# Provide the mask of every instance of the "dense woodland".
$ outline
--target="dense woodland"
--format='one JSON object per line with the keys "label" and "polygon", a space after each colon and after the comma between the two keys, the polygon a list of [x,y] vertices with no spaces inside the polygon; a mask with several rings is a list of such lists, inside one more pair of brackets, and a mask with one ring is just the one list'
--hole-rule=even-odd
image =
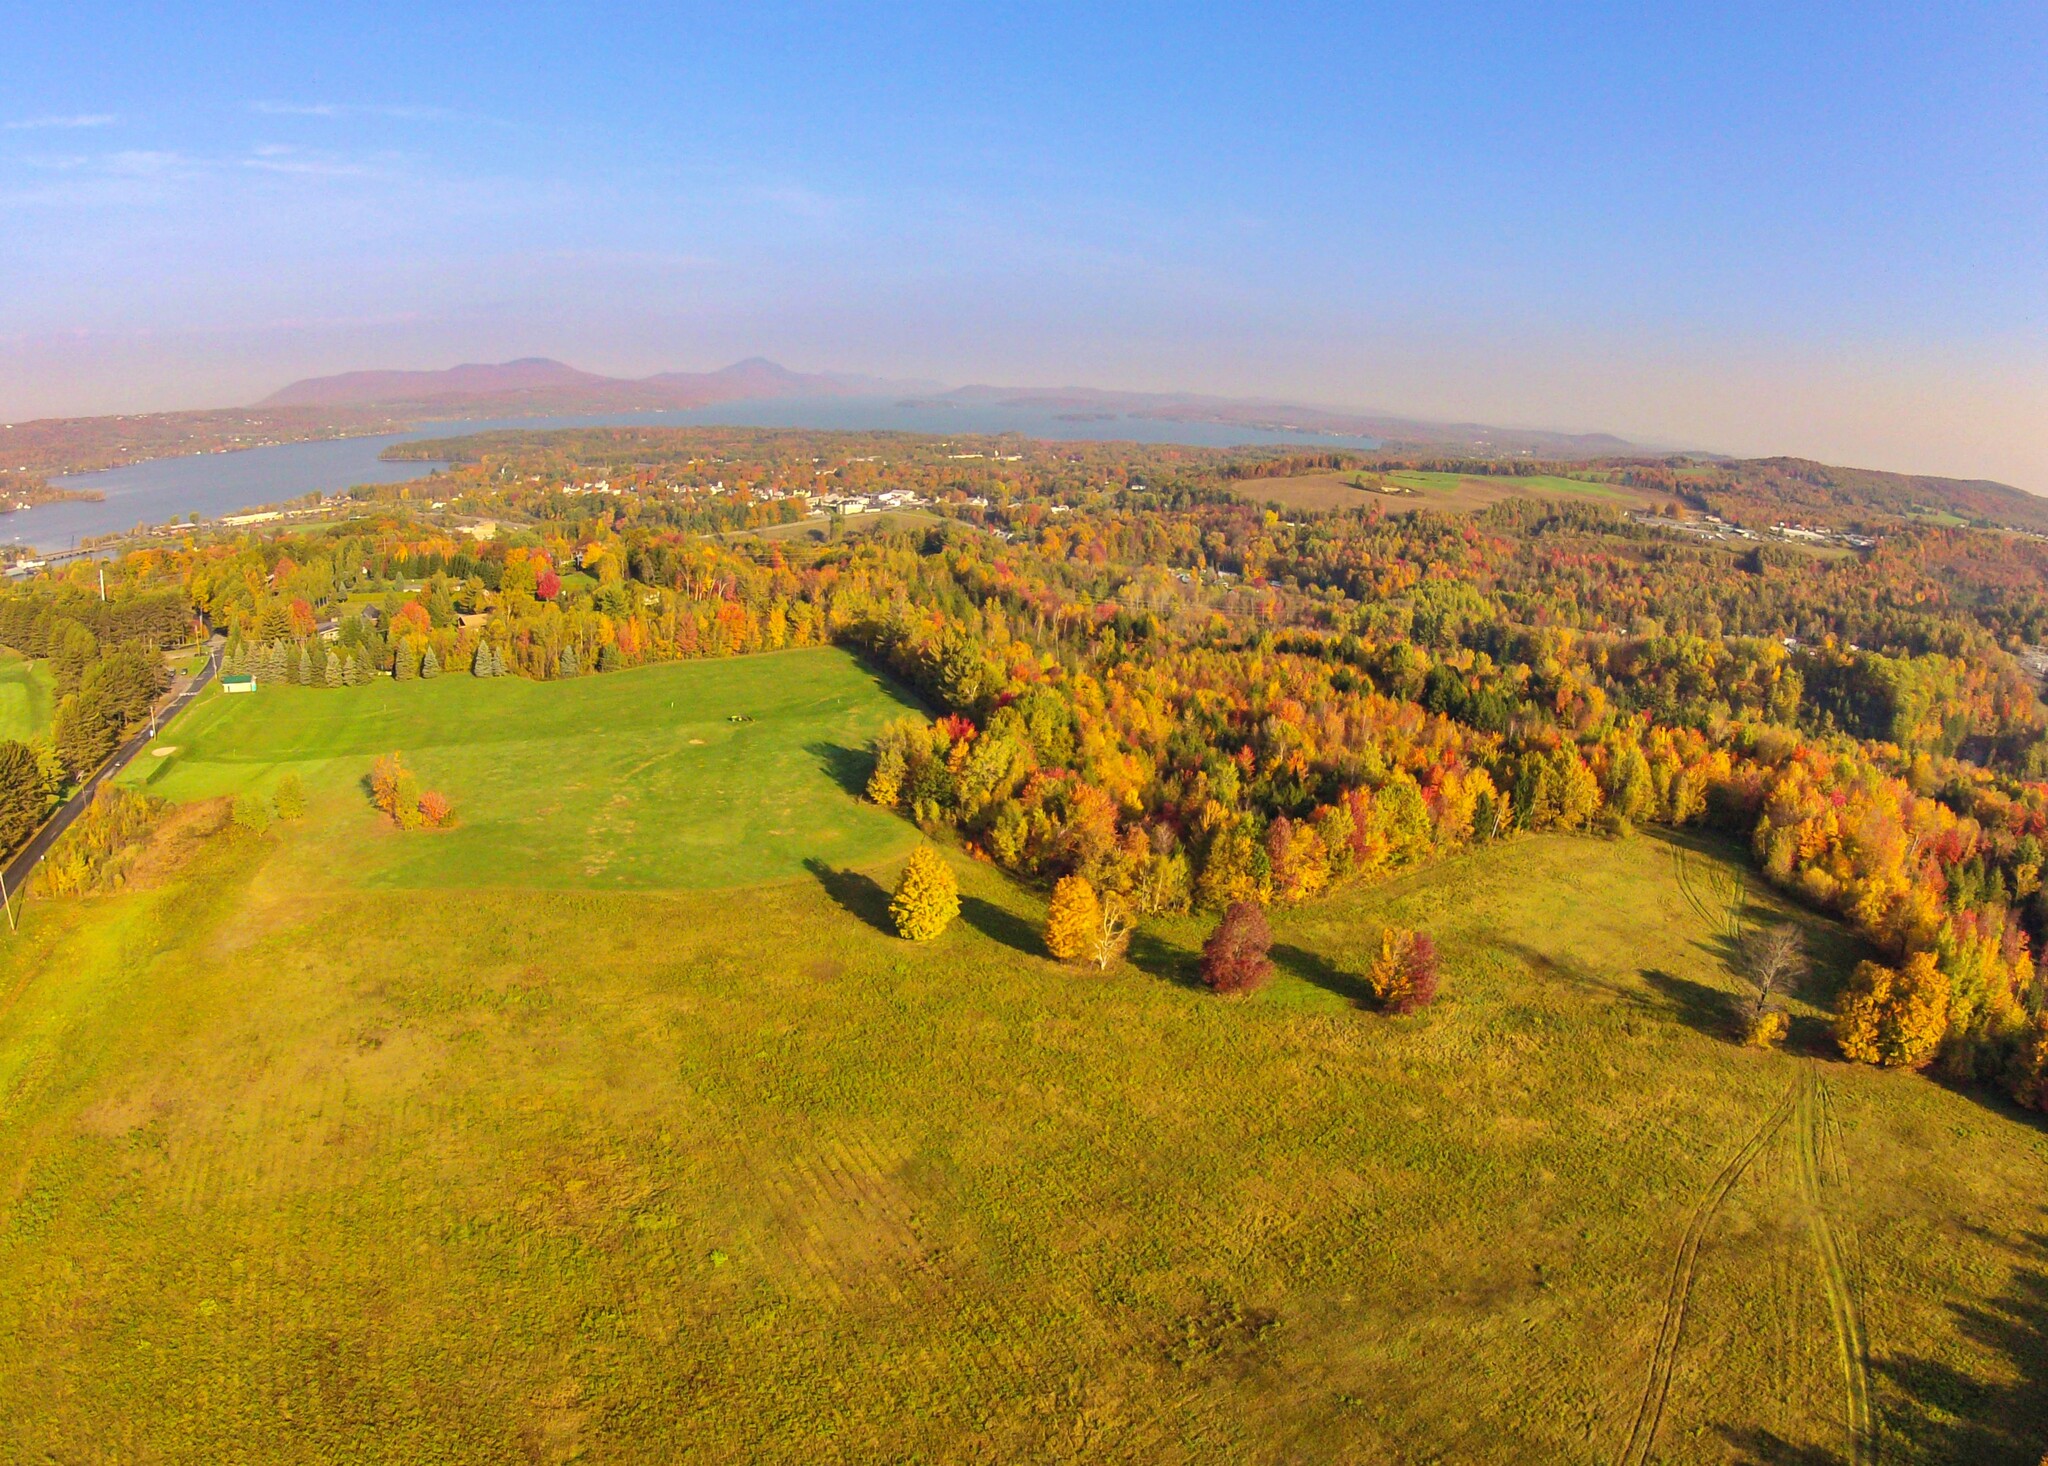
{"label": "dense woodland", "polygon": [[[1363,510],[1282,516],[1230,491],[1280,457],[1110,445],[941,444],[893,435],[590,432],[468,440],[459,466],[422,484],[366,490],[359,510],[316,532],[187,542],[128,555],[105,608],[51,576],[0,599],[0,641],[61,666],[56,761],[73,774],[146,693],[135,649],[180,639],[194,613],[228,637],[228,666],[335,691],[381,676],[592,676],[655,661],[841,643],[920,692],[933,716],[902,721],[873,748],[866,795],[1034,882],[1078,875],[1139,913],[1301,900],[1526,831],[1585,830],[1624,840],[1641,825],[1712,827],[1747,843],[1767,880],[1859,932],[1873,954],[1842,999],[1843,1051],[1878,1062],[1920,1064],[2048,1103],[2048,1015],[2033,955],[2048,923],[2048,715],[2027,659],[2048,636],[2048,542],[1898,514],[1864,554],[1694,542],[1607,509],[1516,498],[1473,517]],[[780,539],[745,532],[796,520],[813,494],[911,487],[927,501],[926,523],[832,522]],[[456,514],[494,516],[487,539],[421,517],[426,495]],[[1853,493],[1842,512],[1873,523]]]}

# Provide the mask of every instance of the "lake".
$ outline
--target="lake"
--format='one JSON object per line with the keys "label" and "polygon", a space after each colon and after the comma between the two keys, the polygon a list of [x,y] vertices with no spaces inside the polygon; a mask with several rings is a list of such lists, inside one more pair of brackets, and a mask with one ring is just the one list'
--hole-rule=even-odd
{"label": "lake", "polygon": [[72,548],[80,539],[198,515],[209,519],[314,493],[335,493],[359,484],[398,482],[423,477],[437,465],[426,462],[383,462],[378,455],[393,443],[508,428],[564,428],[606,426],[708,426],[834,430],[895,430],[937,435],[1014,433],[1050,441],[1114,440],[1216,447],[1281,444],[1370,450],[1378,444],[1367,438],[1197,422],[1178,422],[1107,413],[1070,414],[1051,408],[888,398],[782,398],[723,403],[695,409],[616,414],[438,422],[400,433],[161,459],[52,480],[59,487],[98,490],[105,500],[55,503],[6,515],[0,534],[48,552]]}

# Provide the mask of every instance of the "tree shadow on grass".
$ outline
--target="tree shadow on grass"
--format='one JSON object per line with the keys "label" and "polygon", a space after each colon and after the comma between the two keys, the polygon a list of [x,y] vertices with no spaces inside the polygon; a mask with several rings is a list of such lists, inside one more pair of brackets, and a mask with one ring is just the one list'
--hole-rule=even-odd
{"label": "tree shadow on grass", "polygon": [[1740,1429],[1724,1426],[1719,1428],[1719,1433],[1731,1448],[1740,1453],[1739,1459],[1743,1466],[1851,1466],[1849,1458],[1839,1452],[1822,1447],[1794,1443],[1765,1428]]}
{"label": "tree shadow on grass", "polygon": [[[1873,1361],[1879,1454],[1885,1459],[1969,1462],[1974,1466],[2035,1466],[2048,1425],[2048,1274],[2035,1265],[2016,1267],[2003,1293],[1993,1299],[1949,1304],[1958,1332],[1998,1360],[1982,1362],[1983,1376],[1963,1372],[1948,1362],[1896,1352]],[[1740,1452],[1744,1466],[1849,1466],[1850,1456],[1788,1442],[1768,1431],[1724,1426],[1719,1433]],[[2027,1232],[2016,1239],[2025,1257],[2038,1262],[2048,1257],[2048,1238]]]}
{"label": "tree shadow on grass", "polygon": [[1639,975],[1654,996],[1636,998],[1639,1005],[1710,1037],[1729,1039],[1737,1038],[1740,1027],[1730,995],[1695,979],[1679,977],[1657,969],[1641,969]]}
{"label": "tree shadow on grass", "polygon": [[1372,992],[1362,978],[1337,968],[1320,955],[1301,947],[1283,943],[1271,947],[1270,955],[1277,967],[1356,1006],[1364,1007],[1373,1006]]}
{"label": "tree shadow on grass", "polygon": [[843,791],[857,798],[864,795],[874,764],[872,756],[865,751],[827,742],[814,742],[806,745],[806,752],[818,759],[820,767]]}
{"label": "tree shadow on grass", "polygon": [[960,910],[961,917],[972,928],[992,941],[1027,955],[1042,957],[1049,955],[1045,950],[1039,934],[1030,924],[1014,913],[979,897],[962,896]]}
{"label": "tree shadow on grass", "polygon": [[814,857],[805,859],[804,865],[830,897],[846,911],[886,935],[895,935],[895,928],[889,916],[890,893],[868,875],[849,869],[836,869]]}
{"label": "tree shadow on grass", "polygon": [[1167,941],[1151,931],[1141,929],[1134,934],[1126,955],[1133,966],[1150,975],[1189,989],[1204,989],[1200,974],[1200,954]]}

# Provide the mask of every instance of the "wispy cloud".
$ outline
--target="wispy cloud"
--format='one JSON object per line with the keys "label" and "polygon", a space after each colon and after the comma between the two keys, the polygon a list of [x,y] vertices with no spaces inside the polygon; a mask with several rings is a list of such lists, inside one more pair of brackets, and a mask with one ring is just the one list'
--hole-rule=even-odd
{"label": "wispy cloud", "polygon": [[304,103],[276,101],[257,101],[250,104],[250,110],[268,116],[326,118],[371,117],[412,121],[427,121],[447,119],[455,115],[446,108],[428,106],[373,104],[351,104],[324,102]]}
{"label": "wispy cloud", "polygon": [[115,124],[119,119],[113,114],[78,114],[61,116],[46,116],[10,121],[0,124],[0,129],[12,131],[97,128]]}

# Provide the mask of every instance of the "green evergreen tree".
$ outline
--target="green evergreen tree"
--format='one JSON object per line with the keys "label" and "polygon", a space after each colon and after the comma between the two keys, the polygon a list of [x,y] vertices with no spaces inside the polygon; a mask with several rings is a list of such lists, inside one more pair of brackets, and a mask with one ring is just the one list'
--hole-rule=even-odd
{"label": "green evergreen tree", "polygon": [[492,676],[502,676],[509,675],[503,648],[493,644],[492,651]]}
{"label": "green evergreen tree", "polygon": [[338,688],[344,685],[343,677],[344,671],[342,660],[334,651],[329,650],[325,659],[323,682],[328,688]]}
{"label": "green evergreen tree", "polygon": [[571,646],[564,649],[559,660],[558,677],[569,678],[580,675],[580,667],[575,648]]}
{"label": "green evergreen tree", "polygon": [[437,677],[440,672],[440,665],[433,648],[427,647],[421,660],[420,671],[420,676],[424,679]]}
{"label": "green evergreen tree", "polygon": [[299,686],[311,686],[313,681],[313,665],[309,648],[301,643],[297,660],[296,680]]}
{"label": "green evergreen tree", "polygon": [[493,675],[490,642],[484,641],[479,643],[472,658],[471,669],[473,676],[482,678]]}
{"label": "green evergreen tree", "polygon": [[598,665],[599,672],[611,672],[621,669],[624,665],[622,656],[615,644],[607,644],[601,649]]}
{"label": "green evergreen tree", "polygon": [[396,646],[394,665],[394,678],[399,681],[412,680],[418,676],[419,662],[410,642],[401,640]]}
{"label": "green evergreen tree", "polygon": [[41,822],[45,808],[43,782],[35,751],[25,744],[10,740],[0,743],[0,854],[9,854],[26,842]]}

